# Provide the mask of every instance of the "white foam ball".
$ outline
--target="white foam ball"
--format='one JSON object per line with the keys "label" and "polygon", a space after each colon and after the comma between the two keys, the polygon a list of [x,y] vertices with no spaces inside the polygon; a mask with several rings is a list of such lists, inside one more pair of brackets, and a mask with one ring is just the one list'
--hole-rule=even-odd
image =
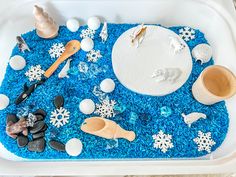
{"label": "white foam ball", "polygon": [[66,25],[69,31],[70,30],[71,32],[75,32],[79,29],[80,25],[78,20],[74,18],[70,18],[72,19],[67,20]]}
{"label": "white foam ball", "polygon": [[94,112],[95,108],[95,103],[90,99],[85,99],[81,101],[79,105],[79,107],[80,111],[84,114],[90,114]]}
{"label": "white foam ball", "polygon": [[9,98],[5,95],[4,94],[0,94],[0,110],[2,110],[6,108],[8,106],[10,102]]}
{"label": "white foam ball", "polygon": [[112,92],[115,88],[115,83],[112,79],[108,78],[106,79],[104,79],[100,84],[100,88],[103,92],[108,93]]}
{"label": "white foam ball", "polygon": [[97,30],[100,26],[101,23],[99,18],[95,16],[91,17],[88,19],[88,20],[87,24],[89,28],[93,30]]}
{"label": "white foam ball", "polygon": [[94,45],[94,43],[92,39],[88,37],[84,38],[81,42],[81,49],[85,51],[86,52],[88,52],[93,49]]}
{"label": "white foam ball", "polygon": [[16,55],[12,57],[11,58],[9,62],[10,65],[13,70],[21,70],[26,66],[26,62],[24,58],[23,57],[19,55]]}
{"label": "white foam ball", "polygon": [[73,138],[71,139],[66,143],[65,148],[66,152],[71,156],[77,156],[82,152],[83,146],[82,142],[78,139],[77,138]]}

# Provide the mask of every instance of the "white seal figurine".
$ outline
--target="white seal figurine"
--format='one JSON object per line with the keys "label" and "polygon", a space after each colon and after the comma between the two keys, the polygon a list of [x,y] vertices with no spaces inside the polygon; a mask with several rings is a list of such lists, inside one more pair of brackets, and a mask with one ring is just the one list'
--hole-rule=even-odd
{"label": "white seal figurine", "polygon": [[175,54],[178,53],[179,53],[186,47],[185,44],[182,43],[179,38],[171,36],[169,36],[170,41],[170,45],[171,49],[173,49]]}
{"label": "white seal figurine", "polygon": [[68,73],[68,72],[70,68],[70,63],[72,59],[68,59],[65,65],[62,69],[58,75],[59,78],[64,78],[65,77],[69,78]]}
{"label": "white seal figurine", "polygon": [[183,112],[181,115],[184,119],[184,121],[190,128],[191,126],[191,124],[195,122],[201,118],[205,119],[207,118],[206,114],[197,112],[193,112],[191,113],[187,115],[186,116]]}
{"label": "white seal figurine", "polygon": [[151,77],[155,79],[157,83],[158,82],[165,81],[169,81],[173,83],[176,82],[177,79],[181,76],[182,72],[179,68],[165,68],[163,69],[159,69],[155,70]]}

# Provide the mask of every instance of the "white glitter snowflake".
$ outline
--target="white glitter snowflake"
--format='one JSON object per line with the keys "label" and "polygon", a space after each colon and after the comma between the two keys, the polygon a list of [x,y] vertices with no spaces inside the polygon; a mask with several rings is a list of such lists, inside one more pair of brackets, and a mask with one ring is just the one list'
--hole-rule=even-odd
{"label": "white glitter snowflake", "polygon": [[51,111],[50,123],[52,123],[55,127],[60,128],[62,126],[63,126],[69,122],[70,112],[65,109],[66,108],[60,107],[59,109],[55,109],[52,113]]}
{"label": "white glitter snowflake", "polygon": [[89,37],[89,38],[93,39],[95,34],[95,30],[93,30],[89,28],[85,29],[84,28],[81,32],[80,37],[83,38]]}
{"label": "white glitter snowflake", "polygon": [[45,72],[46,71],[42,70],[40,65],[35,65],[37,66],[31,66],[30,68],[25,74],[28,78],[30,81],[39,80],[41,80],[42,76]]}
{"label": "white glitter snowflake", "polygon": [[88,61],[93,62],[97,62],[98,60],[98,58],[99,60],[102,56],[100,52],[100,50],[96,50],[92,49],[88,54],[87,52],[87,57]]}
{"label": "white glitter snowflake", "polygon": [[96,104],[96,111],[94,113],[99,115],[104,118],[108,118],[113,117],[115,116],[114,105],[117,103],[114,100],[104,99],[101,104]]}
{"label": "white glitter snowflake", "polygon": [[50,49],[48,50],[50,51],[48,51],[51,57],[52,58],[56,58],[60,57],[65,50],[65,48],[63,44],[61,43],[54,43]]}
{"label": "white glitter snowflake", "polygon": [[162,152],[165,153],[167,152],[169,148],[173,148],[174,147],[172,141],[171,142],[172,138],[172,135],[166,134],[165,135],[161,129],[158,134],[153,135],[152,137],[154,140],[154,142],[153,147],[159,149],[161,149]]}
{"label": "white glitter snowflake", "polygon": [[192,28],[188,27],[185,27],[179,30],[179,35],[182,39],[186,41],[191,41],[189,40],[195,39],[195,32]]}
{"label": "white glitter snowflake", "polygon": [[198,137],[192,140],[198,145],[198,151],[204,151],[204,150],[208,152],[209,153],[211,153],[211,147],[216,144],[215,141],[212,140],[211,136],[211,132],[204,133],[200,131],[198,131]]}

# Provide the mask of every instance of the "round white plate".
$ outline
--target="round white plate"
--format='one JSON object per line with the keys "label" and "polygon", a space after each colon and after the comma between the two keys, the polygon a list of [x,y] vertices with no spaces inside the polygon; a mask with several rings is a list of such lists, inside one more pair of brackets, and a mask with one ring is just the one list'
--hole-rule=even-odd
{"label": "round white plate", "polygon": [[[171,93],[175,91],[181,87],[187,80],[191,72],[192,68],[192,59],[191,54],[189,48],[183,39],[180,38],[177,34],[170,30],[163,27],[151,25],[147,25],[147,29],[145,37],[143,41],[138,48],[132,45],[130,37],[135,29],[136,28],[132,28],[123,33],[117,40],[113,47],[112,56],[112,63],[114,72],[118,79],[124,86],[133,91],[142,94],[156,96],[163,96]],[[158,82],[152,77],[153,72],[157,69],[163,69],[166,68],[179,68],[182,72],[179,78],[174,83],[166,81]],[[170,45],[170,41],[169,37],[177,37],[186,47],[179,53],[175,54]]]}

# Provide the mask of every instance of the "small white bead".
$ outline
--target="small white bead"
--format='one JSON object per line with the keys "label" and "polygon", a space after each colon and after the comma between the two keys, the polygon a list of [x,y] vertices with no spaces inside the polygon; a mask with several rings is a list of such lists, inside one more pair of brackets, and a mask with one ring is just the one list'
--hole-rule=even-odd
{"label": "small white bead", "polygon": [[66,143],[65,148],[65,149],[68,155],[69,154],[71,156],[77,156],[82,152],[83,146],[82,142],[78,139],[77,138],[73,138],[71,139]]}
{"label": "small white bead", "polygon": [[10,102],[9,98],[5,95],[4,94],[0,94],[0,110],[2,110],[6,108],[8,106]]}
{"label": "small white bead", "polygon": [[72,19],[67,20],[66,25],[69,31],[70,30],[71,32],[75,32],[79,29],[80,25],[78,20],[74,18],[70,18]]}
{"label": "small white bead", "polygon": [[108,78],[106,79],[104,79],[100,84],[100,88],[103,92],[108,93],[112,92],[115,88],[115,83],[112,79]]}
{"label": "small white bead", "polygon": [[24,58],[23,57],[19,55],[16,55],[12,57],[11,58],[9,62],[10,65],[13,70],[21,70],[26,66],[26,62]]}
{"label": "small white bead", "polygon": [[92,18],[91,16],[88,20],[87,24],[89,28],[93,30],[97,30],[100,26],[101,23],[98,17],[94,16]]}
{"label": "small white bead", "polygon": [[85,51],[86,52],[88,52],[93,49],[94,45],[94,43],[92,39],[87,37],[85,38],[81,41],[81,49]]}
{"label": "small white bead", "polygon": [[90,114],[94,112],[95,108],[95,103],[90,99],[85,99],[81,101],[79,105],[79,107],[80,111],[84,114]]}

